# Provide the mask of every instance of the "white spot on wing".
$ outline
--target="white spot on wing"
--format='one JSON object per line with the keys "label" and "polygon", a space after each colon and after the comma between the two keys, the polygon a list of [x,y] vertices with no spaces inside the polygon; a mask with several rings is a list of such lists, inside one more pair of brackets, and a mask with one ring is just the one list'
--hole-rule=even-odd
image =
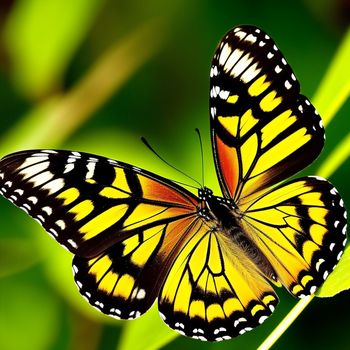
{"label": "white spot on wing", "polygon": [[38,201],[37,197],[33,196],[29,196],[27,200],[31,202],[35,205]]}
{"label": "white spot on wing", "polygon": [[30,178],[29,182],[31,182],[32,183],[34,187],[36,187],[48,182],[49,181],[54,177],[54,174],[49,171],[46,171],[42,173],[35,176],[31,178]]}
{"label": "white spot on wing", "polygon": [[237,32],[234,34],[242,40],[246,35],[246,33],[242,31],[238,31],[240,32]]}
{"label": "white spot on wing", "polygon": [[51,228],[47,231],[51,234],[53,235],[51,236],[58,237],[58,235],[57,231]]}
{"label": "white spot on wing", "polygon": [[325,260],[321,258],[320,258],[316,264],[315,267],[317,272],[318,270],[319,272],[320,267],[323,263],[324,261],[325,263]]}
{"label": "white spot on wing", "polygon": [[245,322],[248,321],[244,318],[242,317],[240,318],[236,320],[235,319],[234,325],[235,329],[241,322]]}
{"label": "white spot on wing", "polygon": [[45,220],[43,216],[41,215],[37,215],[37,219],[38,219],[40,223],[43,223]]}
{"label": "white spot on wing", "polygon": [[76,249],[78,247],[75,241],[71,239],[68,239],[67,241],[72,247]]}
{"label": "white spot on wing", "polygon": [[347,225],[346,223],[342,230],[343,235],[346,235],[347,229]]}
{"label": "white spot on wing", "polygon": [[274,56],[274,54],[270,52],[267,54],[267,58],[270,59]]}
{"label": "white spot on wing", "polygon": [[228,59],[224,67],[225,72],[226,72],[230,71],[240,58],[242,55],[243,53],[244,52],[238,49],[235,49]]}
{"label": "white spot on wing", "polygon": [[49,194],[52,194],[58,191],[63,188],[65,184],[63,178],[59,178],[49,182],[42,187],[42,189],[45,189],[49,191]]}
{"label": "white spot on wing", "polygon": [[224,100],[227,100],[228,96],[229,98],[230,93],[229,91],[221,90],[219,94],[219,97]]}
{"label": "white spot on wing", "polygon": [[251,34],[249,34],[245,39],[245,41],[248,41],[252,43],[255,43],[257,39],[257,37]]}
{"label": "white spot on wing", "polygon": [[287,80],[286,79],[284,86],[285,84],[286,89],[290,90],[289,89],[292,87],[292,83],[291,85],[290,82]]}
{"label": "white spot on wing", "polygon": [[21,189],[17,189],[13,192],[19,194],[20,196],[23,195],[24,191]]}
{"label": "white spot on wing", "polygon": [[135,298],[140,300],[145,298],[146,294],[146,293],[144,289],[140,289],[137,294],[136,296],[137,297]]}
{"label": "white spot on wing", "polygon": [[62,220],[58,220],[55,222],[58,227],[62,230],[64,230],[66,227],[65,222]]}
{"label": "white spot on wing", "polygon": [[19,170],[30,166],[37,163],[42,162],[49,159],[48,156],[41,157],[37,157],[31,156],[26,159],[18,169]]}
{"label": "white spot on wing", "polygon": [[258,321],[259,323],[260,324],[261,324],[269,317],[267,316],[261,316]]}
{"label": "white spot on wing", "polygon": [[232,50],[228,43],[226,43],[222,49],[220,55],[219,60],[219,64],[222,65],[225,63],[229,55],[231,54]]}
{"label": "white spot on wing", "polygon": [[317,288],[316,286],[312,286],[311,288],[310,286],[310,293],[313,294],[316,292]]}
{"label": "white spot on wing", "polygon": [[215,107],[211,107],[210,112],[213,119],[216,115],[216,108]]}
{"label": "white spot on wing", "polygon": [[67,173],[73,170],[74,168],[74,163],[67,163],[65,167],[64,173]]}
{"label": "white spot on wing", "polygon": [[275,70],[275,71],[277,74],[281,72],[282,70],[279,65],[276,65]]}
{"label": "white spot on wing", "polygon": [[243,74],[241,78],[242,81],[246,83],[248,83],[253,79],[260,73],[261,69],[259,67],[257,70],[258,63],[254,63],[256,64],[251,65]]}
{"label": "white spot on wing", "polygon": [[251,63],[253,59],[249,54],[247,54],[243,56],[232,69],[231,74],[234,77],[236,77],[240,75]]}
{"label": "white spot on wing", "polygon": [[[40,173],[48,168],[49,164],[48,160],[47,162],[40,163],[36,165],[32,165],[29,167],[27,167],[20,171],[20,175],[21,173],[23,175],[23,179],[26,179],[39,173]],[[35,181],[34,180],[32,180],[36,178],[36,176],[29,180],[31,181]],[[47,171],[43,173],[44,174],[51,173]],[[43,174],[39,174],[38,176],[42,175]]]}
{"label": "white spot on wing", "polygon": [[89,179],[93,177],[96,165],[96,163],[95,162],[91,162],[87,164],[87,167],[88,171],[86,175],[86,179]]}

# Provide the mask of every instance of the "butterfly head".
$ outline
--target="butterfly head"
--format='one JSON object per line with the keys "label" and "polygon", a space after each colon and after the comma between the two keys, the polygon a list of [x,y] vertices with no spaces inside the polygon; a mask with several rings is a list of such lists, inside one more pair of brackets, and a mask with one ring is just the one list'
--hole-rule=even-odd
{"label": "butterfly head", "polygon": [[[214,195],[212,190],[206,187],[198,189],[198,195],[200,202],[200,206],[198,210],[199,215],[205,219],[206,221],[217,222],[217,223],[221,222],[220,218],[228,216],[231,219],[233,218],[233,213],[237,208],[233,200],[217,196]],[[230,222],[233,220],[228,220]]]}
{"label": "butterfly head", "polygon": [[198,189],[198,198],[202,201],[204,201],[212,197],[213,195],[213,191],[210,189],[206,187],[203,187]]}

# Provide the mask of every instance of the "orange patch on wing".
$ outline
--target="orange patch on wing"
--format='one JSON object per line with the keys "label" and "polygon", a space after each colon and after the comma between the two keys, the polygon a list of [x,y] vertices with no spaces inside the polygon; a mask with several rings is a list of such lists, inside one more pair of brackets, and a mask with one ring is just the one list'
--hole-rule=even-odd
{"label": "orange patch on wing", "polygon": [[236,150],[232,147],[228,147],[217,135],[216,137],[217,151],[221,172],[229,192],[232,197],[233,197],[237,187],[238,183],[238,165],[237,154]]}
{"label": "orange patch on wing", "polygon": [[139,179],[142,187],[143,195],[145,199],[154,200],[158,202],[174,203],[186,207],[192,207],[196,205],[196,204],[192,198],[188,197],[169,187],[144,176],[139,175]]}

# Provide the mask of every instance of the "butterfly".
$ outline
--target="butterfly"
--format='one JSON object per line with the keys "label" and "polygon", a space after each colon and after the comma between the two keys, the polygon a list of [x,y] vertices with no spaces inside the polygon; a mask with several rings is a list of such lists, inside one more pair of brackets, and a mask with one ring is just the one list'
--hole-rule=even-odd
{"label": "butterfly", "polygon": [[339,261],[346,243],[346,212],[343,201],[335,188],[326,179],[310,176],[282,182],[307,166],[319,155],[324,143],[324,130],[320,116],[307,98],[300,94],[299,83],[282,54],[269,36],[254,26],[242,25],[229,31],[220,42],[213,57],[210,73],[210,128],[215,165],[222,196],[215,195],[209,188],[201,187],[196,194],[165,178],[126,163],[86,153],[60,150],[28,150],[6,155],[0,162],[0,182],[1,194],[38,221],[53,238],[72,253],[74,279],[82,296],[93,306],[104,313],[118,319],[134,319],[145,313],[157,299],[160,315],[165,323],[180,334],[201,340],[222,341],[242,334],[263,323],[273,312],[278,302],[273,286],[283,286],[295,297],[302,298],[316,292]]}

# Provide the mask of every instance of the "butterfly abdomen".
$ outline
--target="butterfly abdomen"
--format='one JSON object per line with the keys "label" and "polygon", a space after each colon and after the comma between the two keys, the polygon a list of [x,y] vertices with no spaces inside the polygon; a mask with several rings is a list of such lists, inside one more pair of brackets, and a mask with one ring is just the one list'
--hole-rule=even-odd
{"label": "butterfly abdomen", "polygon": [[237,247],[232,252],[242,252],[241,257],[243,260],[248,259],[253,262],[262,275],[266,277],[267,279],[275,281],[277,280],[277,276],[272,266],[264,254],[258,247],[244,232],[239,222],[241,216],[235,204],[232,200],[220,197],[213,196],[211,190],[205,189],[201,196],[204,201],[205,208],[201,209],[205,212],[205,220],[210,223],[213,232],[220,236],[228,242],[227,246]]}

